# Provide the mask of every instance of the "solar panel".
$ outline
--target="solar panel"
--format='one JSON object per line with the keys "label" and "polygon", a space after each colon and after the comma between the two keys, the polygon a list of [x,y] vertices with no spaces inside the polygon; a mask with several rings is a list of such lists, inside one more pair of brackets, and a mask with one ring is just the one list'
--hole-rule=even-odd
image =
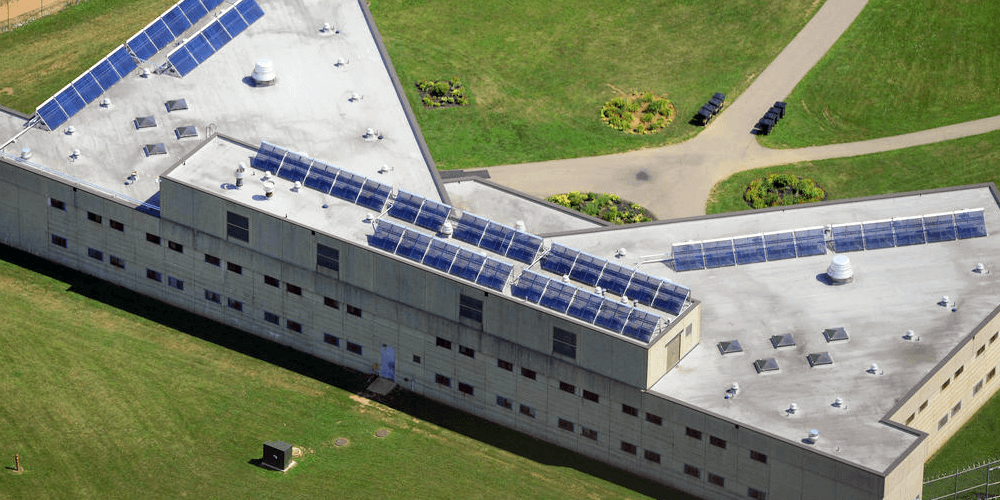
{"label": "solar panel", "polygon": [[591,286],[596,285],[603,269],[607,263],[605,260],[583,252],[581,252],[578,256],[570,272],[571,278]]}
{"label": "solar panel", "polygon": [[925,230],[926,239],[928,243],[956,240],[954,219],[953,214],[944,214],[942,215],[929,215],[923,217]]}
{"label": "solar panel", "polygon": [[600,308],[594,321],[595,325],[602,327],[617,333],[621,333],[631,312],[634,308],[626,304],[619,303],[608,299],[604,299],[601,304]]}
{"label": "solar panel", "polygon": [[839,253],[864,250],[863,228],[861,224],[849,224],[851,225],[832,226],[832,236],[834,244],[834,250]]}
{"label": "solar panel", "polygon": [[660,286],[657,294],[652,303],[652,307],[662,310],[675,315],[679,314],[690,293],[690,290],[682,286],[664,281]]}
{"label": "solar panel", "polygon": [[189,21],[193,24],[199,20],[207,14],[207,10],[201,3],[199,0],[183,0],[179,6]]}
{"label": "solar panel", "polygon": [[530,271],[524,271],[515,283],[511,284],[511,295],[521,298],[533,303],[538,303],[543,293],[546,286],[550,280],[546,277]]}
{"label": "solar panel", "polygon": [[93,75],[91,71],[83,75],[73,83],[73,87],[86,103],[90,103],[104,92],[104,90]]}
{"label": "solar panel", "polygon": [[869,250],[894,247],[895,243],[891,221],[883,221],[881,222],[867,222],[862,224],[864,232],[864,242],[865,248]]}
{"label": "solar panel", "polygon": [[256,155],[251,163],[253,167],[268,172],[277,172],[281,162],[286,152],[284,149],[266,142],[261,142]]}
{"label": "solar panel", "polygon": [[485,219],[476,216],[469,213],[463,213],[454,231],[455,238],[478,246],[481,239],[489,222]]}
{"label": "solar panel", "polygon": [[796,257],[796,253],[794,239],[794,234],[791,232],[764,234],[765,248],[768,261],[787,259]]}
{"label": "solar panel", "polygon": [[702,246],[702,243],[698,242],[696,243],[674,244],[672,249],[674,258],[675,269],[678,271],[683,271],[699,269],[704,269],[705,265]]}
{"label": "solar panel", "polygon": [[236,9],[231,9],[224,14],[221,18],[222,23],[231,37],[235,37],[244,31],[249,26]]}
{"label": "solar panel", "polygon": [[424,257],[423,263],[440,271],[447,272],[451,266],[458,251],[459,247],[439,239],[433,239]]}
{"label": "solar panel", "polygon": [[59,105],[54,99],[50,99],[37,108],[37,112],[46,125],[51,131],[66,121],[69,118]]}
{"label": "solar panel", "polygon": [[225,30],[220,22],[221,21],[216,21],[204,28],[202,32],[205,37],[212,46],[216,52],[219,50],[231,40],[230,35]]}
{"label": "solar panel", "polygon": [[733,242],[732,240],[722,240],[720,241],[707,241],[702,243],[704,258],[704,263],[707,268],[712,268],[732,266],[736,264]]}
{"label": "solar panel", "polygon": [[121,79],[117,72],[108,60],[106,59],[97,64],[91,72],[92,74],[100,85],[105,91],[109,89]]}
{"label": "solar panel", "polygon": [[163,15],[163,20],[167,27],[175,38],[179,37],[183,32],[189,28],[192,24],[183,13],[183,11],[180,6],[177,6]]}
{"label": "solar panel", "polygon": [[185,45],[190,53],[199,64],[203,63],[206,60],[215,52],[214,48],[209,43],[202,33],[198,33],[187,41]]}
{"label": "solar panel", "polygon": [[66,113],[68,117],[71,117],[81,110],[86,104],[73,87],[71,85],[56,95],[55,99]]}
{"label": "solar panel", "polygon": [[158,52],[171,43],[175,37],[170,31],[162,18],[156,20],[144,31],[152,42]]}
{"label": "solar panel", "polygon": [[926,241],[923,228],[923,219],[919,217],[893,220],[892,225],[894,230],[896,242],[896,246],[905,246],[917,244],[924,244]]}
{"label": "solar panel", "polygon": [[574,286],[558,282],[554,280],[550,280],[540,300],[540,304],[561,313],[565,313],[574,294],[578,289]]}
{"label": "solar panel", "polygon": [[120,76],[121,78],[125,78],[131,71],[137,68],[136,63],[124,46],[120,46],[116,51],[109,56],[108,60]]}
{"label": "solar panel", "polygon": [[630,279],[634,270],[612,263],[607,263],[598,281],[597,285],[617,295],[622,295],[625,291],[628,285]]}
{"label": "solar panel", "polygon": [[737,264],[742,265],[762,262],[766,261],[766,257],[763,236],[758,235],[742,238],[737,238],[733,240]]}
{"label": "solar panel", "polygon": [[225,0],[202,0],[202,2],[207,9],[209,10],[213,9],[224,1]]}
{"label": "solar panel", "polygon": [[605,299],[598,295],[581,289],[577,291],[571,302],[566,313],[588,323],[593,323],[598,313],[601,306]]}
{"label": "solar panel", "polygon": [[154,55],[158,50],[145,31],[136,34],[132,39],[127,42],[127,45],[132,52],[141,60],[147,60]]}
{"label": "solar panel", "polygon": [[424,201],[423,197],[404,191],[400,190],[388,212],[391,216],[410,223],[414,222],[420,209]]}
{"label": "solar panel", "polygon": [[825,230],[822,228],[809,228],[807,229],[800,229],[795,231],[796,248],[798,257],[803,257],[817,255],[823,255],[826,253]]}
{"label": "solar panel", "polygon": [[463,278],[470,281],[475,281],[486,259],[484,255],[473,252],[464,248],[460,248],[449,271],[450,274]]}
{"label": "solar panel", "polygon": [[987,236],[987,231],[985,225],[984,212],[981,208],[977,210],[965,211],[955,213],[955,219],[957,235],[959,239],[963,239]]}
{"label": "solar panel", "polygon": [[340,170],[334,167],[317,162],[314,162],[308,174],[304,180],[303,185],[325,194],[329,194],[330,190],[333,185]]}
{"label": "solar panel", "polygon": [[476,281],[479,284],[498,291],[502,291],[511,272],[513,266],[491,258],[487,258],[479,275]]}
{"label": "solar panel", "polygon": [[406,230],[402,237],[396,250],[395,254],[421,263],[432,239],[431,236],[412,230]]}
{"label": "solar panel", "polygon": [[198,66],[198,62],[193,57],[185,46],[181,46],[176,49],[168,56],[168,60],[174,68],[182,77],[185,76]]}
{"label": "solar panel", "polygon": [[653,300],[660,285],[661,280],[642,273],[636,272],[632,277],[630,282],[626,290],[625,294],[628,298],[639,302],[646,305],[650,305]]}
{"label": "solar panel", "polygon": [[622,335],[644,342],[648,343],[659,321],[660,317],[654,314],[636,309],[632,309],[631,313],[622,331]]}
{"label": "solar panel", "polygon": [[381,212],[382,209],[391,191],[392,187],[369,179],[363,186],[358,199],[357,204],[367,208]]}
{"label": "solar panel", "polygon": [[236,8],[247,22],[248,24],[252,24],[265,14],[259,5],[255,0],[242,0],[236,7]]}
{"label": "solar panel", "polygon": [[559,244],[553,244],[550,250],[544,257],[541,263],[541,267],[546,270],[561,276],[568,275],[577,257],[580,253],[578,250],[572,249]]}
{"label": "solar panel", "polygon": [[451,207],[431,200],[425,200],[415,221],[415,224],[436,231],[438,231],[447,218],[451,211]]}
{"label": "solar panel", "polygon": [[515,231],[513,228],[491,221],[486,228],[482,239],[479,244],[480,247],[492,251],[501,255],[505,255],[513,239]]}
{"label": "solar panel", "polygon": [[362,186],[367,179],[360,175],[343,170],[341,170],[329,194],[353,203],[357,200]]}
{"label": "solar panel", "polygon": [[529,264],[533,262],[534,258],[543,242],[542,238],[536,236],[526,232],[517,231],[514,236],[506,255],[508,257]]}
{"label": "solar panel", "polygon": [[384,220],[380,220],[377,224],[375,231],[369,242],[370,245],[384,250],[394,254],[405,229],[401,226],[393,224]]}

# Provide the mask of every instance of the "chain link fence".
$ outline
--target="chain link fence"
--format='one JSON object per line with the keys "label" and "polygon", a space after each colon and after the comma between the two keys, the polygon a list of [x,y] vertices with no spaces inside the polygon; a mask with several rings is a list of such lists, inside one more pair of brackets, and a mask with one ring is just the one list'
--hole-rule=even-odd
{"label": "chain link fence", "polygon": [[958,470],[952,473],[947,473],[924,481],[922,500],[977,500],[1000,499],[1000,459],[993,458]]}
{"label": "chain link fence", "polygon": [[4,20],[0,26],[0,32],[12,30],[47,15],[55,13],[70,5],[75,5],[87,0],[0,0],[0,14]]}

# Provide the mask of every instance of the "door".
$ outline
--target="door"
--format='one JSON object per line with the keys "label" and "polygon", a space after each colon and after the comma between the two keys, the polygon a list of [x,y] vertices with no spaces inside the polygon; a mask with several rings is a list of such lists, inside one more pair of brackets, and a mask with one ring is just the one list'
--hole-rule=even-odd
{"label": "door", "polygon": [[670,341],[666,347],[667,353],[667,371],[668,371],[679,362],[680,354],[680,343],[681,335],[678,335]]}
{"label": "door", "polygon": [[386,344],[383,344],[381,351],[380,377],[395,381],[394,380],[395,374],[395,356],[394,349]]}

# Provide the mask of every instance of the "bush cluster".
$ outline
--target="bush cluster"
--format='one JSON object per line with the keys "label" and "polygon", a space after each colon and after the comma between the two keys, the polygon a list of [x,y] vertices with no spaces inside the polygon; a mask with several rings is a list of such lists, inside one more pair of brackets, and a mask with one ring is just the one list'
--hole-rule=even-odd
{"label": "bush cluster", "polygon": [[418,89],[423,105],[427,108],[469,105],[469,101],[464,84],[457,78],[453,78],[449,80],[431,80],[423,79],[414,83]]}
{"label": "bush cluster", "polygon": [[789,174],[774,173],[762,178],[753,179],[748,186],[744,195],[744,199],[753,209],[822,201],[826,196],[826,192],[811,179],[806,179]]}
{"label": "bush cluster", "polygon": [[606,193],[600,194],[591,192],[583,193],[576,191],[572,191],[568,193],[554,195],[547,198],[548,201],[555,203],[616,224],[624,224],[644,222],[653,220],[652,214],[646,209],[637,204],[622,200],[618,195]]}
{"label": "bush cluster", "polygon": [[626,96],[614,98],[603,105],[601,112],[602,120],[614,129],[628,133],[641,134],[656,132],[671,122],[674,116],[674,108],[670,100],[655,95],[647,92],[634,92]]}

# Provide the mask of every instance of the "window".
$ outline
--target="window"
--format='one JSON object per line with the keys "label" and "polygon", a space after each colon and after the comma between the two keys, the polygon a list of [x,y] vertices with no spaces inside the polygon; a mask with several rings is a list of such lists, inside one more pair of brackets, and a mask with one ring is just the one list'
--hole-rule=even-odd
{"label": "window", "polygon": [[727,445],[726,440],[720,438],[715,436],[710,436],[710,444],[717,447],[722,449],[726,449]]}
{"label": "window", "polygon": [[702,440],[702,432],[698,430],[688,427],[686,427],[686,436],[693,438],[693,439]]}
{"label": "window", "polygon": [[575,395],[575,386],[561,381],[559,383],[559,389],[564,392],[570,393]]}
{"label": "window", "polygon": [[120,269],[125,269],[125,260],[119,257],[110,254],[109,258],[109,262],[111,265]]}
{"label": "window", "polygon": [[996,368],[994,368],[990,370],[987,375],[986,380],[988,382],[993,379],[996,373]]}
{"label": "window", "polygon": [[980,380],[980,381],[976,383],[973,389],[973,395],[975,395],[979,392],[980,392],[983,386],[983,380]]}
{"label": "window", "polygon": [[347,351],[358,355],[362,355],[362,347],[360,344],[356,344],[351,342],[347,342],[346,345]]}
{"label": "window", "polygon": [[221,296],[219,293],[212,291],[208,289],[205,289],[205,299],[213,302],[221,304]]}
{"label": "window", "polygon": [[286,325],[287,329],[297,333],[302,333],[302,325],[296,321],[290,320],[286,320]]}
{"label": "window", "polygon": [[521,374],[525,377],[532,380],[536,380],[537,375],[535,371],[525,368],[521,367]]}
{"label": "window", "polygon": [[438,337],[436,339],[436,345],[443,348],[451,350],[452,345],[451,341]]}
{"label": "window", "polygon": [[460,345],[459,346],[459,353],[463,355],[472,358],[476,357],[475,356],[475,350],[471,348]]}
{"label": "window", "polygon": [[652,423],[656,425],[662,425],[662,419],[660,416],[649,413],[646,413],[646,421]]}
{"label": "window", "polygon": [[755,451],[751,450],[750,453],[750,458],[753,460],[766,464],[767,462],[767,457],[765,454]]}
{"label": "window", "polygon": [[553,353],[562,355],[574,359],[576,358],[576,334],[557,328],[553,328]]}
{"label": "window", "polygon": [[362,313],[361,309],[347,304],[346,308],[348,313],[357,317],[362,317]]}
{"label": "window", "polygon": [[979,348],[976,353],[976,357],[978,357],[985,353],[986,346],[984,345]]}
{"label": "window", "polygon": [[684,474],[700,479],[701,475],[700,468],[688,464],[684,464]]}
{"label": "window", "polygon": [[581,426],[581,435],[586,438],[596,441],[598,440],[598,431]]}
{"label": "window", "polygon": [[1000,332],[997,332],[992,335],[989,340],[989,343],[992,344],[995,342],[1000,334]]}
{"label": "window", "polygon": [[507,371],[513,371],[513,364],[510,362],[500,359],[497,360],[497,365],[498,367]]}
{"label": "window", "polygon": [[750,487],[748,490],[748,497],[757,500],[766,500],[766,493],[762,491]]}
{"label": "window", "polygon": [[242,266],[231,262],[227,262],[227,270],[231,272],[233,272],[237,274],[242,274]]}
{"label": "window", "polygon": [[246,242],[249,242],[249,218],[227,211],[227,235],[232,238]]}
{"label": "window", "polygon": [[644,450],[644,457],[645,459],[655,463],[661,463],[660,454],[649,450]]}
{"label": "window", "polygon": [[451,380],[450,378],[440,374],[435,374],[435,382],[440,385],[447,387],[451,387]]}
{"label": "window", "polygon": [[103,262],[103,252],[99,250],[92,248],[88,248],[88,256],[92,258]]}
{"label": "window", "polygon": [[938,428],[939,430],[944,427],[947,423],[949,418],[948,414],[946,414],[940,419],[938,424]]}
{"label": "window", "polygon": [[421,362],[421,356],[417,355],[413,355],[412,358],[413,363],[418,364],[422,363]]}
{"label": "window", "polygon": [[474,387],[469,384],[461,382],[459,382],[458,387],[459,391],[466,394],[471,395],[475,394],[474,393]]}
{"label": "window", "polygon": [[557,424],[560,429],[565,430],[570,432],[574,432],[575,428],[574,423],[564,419],[558,417],[558,424]]}
{"label": "window", "polygon": [[337,249],[320,244],[317,244],[317,266],[332,270],[333,271],[339,271],[339,252]]}
{"label": "window", "polygon": [[926,409],[928,405],[928,400],[925,400],[920,406],[918,410],[918,411],[922,411]]}
{"label": "window", "polygon": [[497,405],[506,409],[512,409],[512,401],[504,396],[497,395],[496,400]]}
{"label": "window", "polygon": [[340,341],[339,337],[332,335],[328,333],[324,333],[324,342],[333,346],[338,347],[340,346]]}
{"label": "window", "polygon": [[685,332],[685,336],[690,336],[692,332],[693,326],[693,324],[688,324],[685,329],[684,334]]}
{"label": "window", "polygon": [[956,371],[954,375],[954,379],[957,380],[960,375],[964,372],[964,365],[957,370]]}
{"label": "window", "polygon": [[622,412],[631,416],[636,417],[638,416],[638,409],[629,405],[625,404],[622,404]]}
{"label": "window", "polygon": [[725,487],[725,479],[721,476],[712,473],[708,473],[707,478],[709,483],[716,485],[720,487]]}
{"label": "window", "polygon": [[583,390],[583,398],[590,401],[597,403],[599,403],[599,395],[595,393],[585,390]]}
{"label": "window", "polygon": [[286,283],[286,291],[293,294],[301,296],[302,295],[302,291],[301,287],[292,284]]}
{"label": "window", "polygon": [[147,278],[155,281],[160,282],[162,281],[162,275],[161,273],[154,270],[150,269],[147,268],[146,272],[146,276]]}
{"label": "window", "polygon": [[915,414],[916,413],[912,414],[906,419],[905,423],[906,425],[910,425],[913,421],[915,418]]}
{"label": "window", "polygon": [[277,324],[275,325],[280,324],[280,320],[279,316],[273,313],[266,311],[264,311],[264,320],[270,323]]}
{"label": "window", "polygon": [[634,455],[637,453],[637,449],[635,445],[621,440],[620,450],[624,452]]}
{"label": "window", "polygon": [[57,209],[65,211],[65,204],[63,201],[52,198],[50,198],[50,206]]}
{"label": "window", "polygon": [[184,281],[168,275],[168,286],[183,291],[184,289]]}
{"label": "window", "polygon": [[218,257],[209,254],[205,254],[204,259],[205,263],[207,263],[216,266],[221,266],[221,259]]}
{"label": "window", "polygon": [[243,310],[243,302],[239,301],[232,298],[227,298],[227,304],[229,308],[242,312]]}
{"label": "window", "polygon": [[483,301],[464,295],[460,295],[460,321],[464,324],[471,324],[471,326],[481,326],[483,315]]}
{"label": "window", "polygon": [[949,387],[951,379],[947,379],[941,386],[941,390],[943,391]]}
{"label": "window", "polygon": [[101,224],[102,222],[102,216],[98,214],[91,212],[88,211],[87,216],[88,220],[92,221],[96,223]]}
{"label": "window", "polygon": [[953,417],[961,410],[962,406],[962,402],[960,401],[952,408],[951,412],[951,416]]}
{"label": "window", "polygon": [[111,219],[109,221],[109,226],[113,229],[123,232],[124,230],[124,224],[118,221]]}
{"label": "window", "polygon": [[527,416],[532,418],[536,418],[536,413],[535,409],[522,403],[519,407],[519,413]]}
{"label": "window", "polygon": [[276,288],[280,286],[280,281],[277,279],[273,277],[266,275],[265,274],[264,279],[265,284]]}
{"label": "window", "polygon": [[324,297],[324,305],[328,307],[330,307],[334,309],[340,309],[340,303],[336,300],[333,299],[329,297]]}
{"label": "window", "polygon": [[51,244],[62,247],[67,249],[67,242],[66,238],[52,234],[51,237]]}
{"label": "window", "polygon": [[183,253],[183,245],[175,242],[173,241],[168,240],[168,248],[174,251],[179,253]]}
{"label": "window", "polygon": [[161,239],[158,235],[154,235],[150,233],[146,233],[146,241],[154,244],[159,245],[161,244]]}

